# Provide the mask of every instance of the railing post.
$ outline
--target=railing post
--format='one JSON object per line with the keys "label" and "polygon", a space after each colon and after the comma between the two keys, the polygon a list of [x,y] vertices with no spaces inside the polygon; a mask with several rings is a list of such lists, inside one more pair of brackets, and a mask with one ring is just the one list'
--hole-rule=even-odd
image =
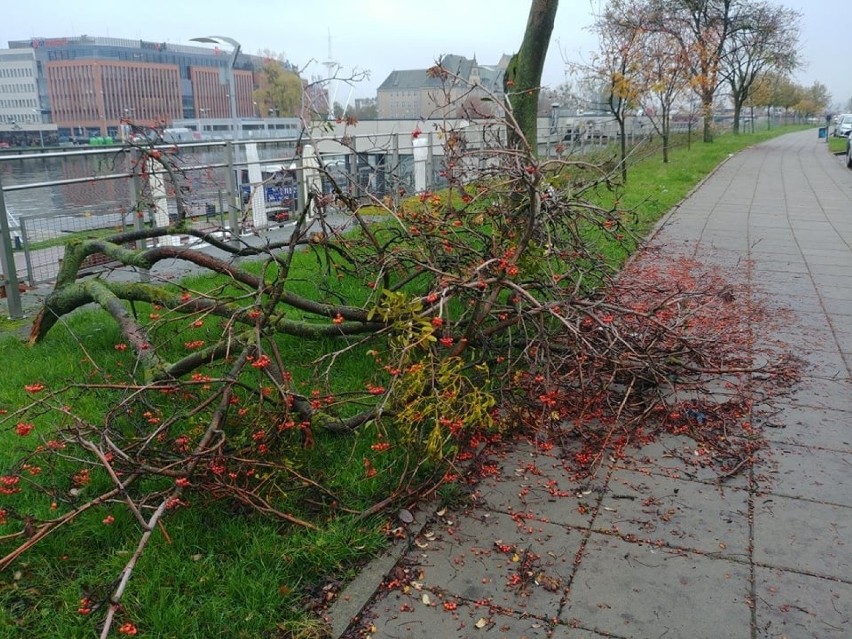
{"label": "railing post", "polygon": [[434,136],[434,132],[430,131],[427,136],[428,141],[427,145],[426,166],[426,177],[425,190],[428,191],[432,188],[435,174],[434,167],[434,156],[433,152]]}
{"label": "railing post", "polygon": [[[355,198],[359,201],[362,195],[359,174],[359,168],[358,155],[354,146],[351,150],[349,157],[350,169],[349,182],[349,195]],[[353,145],[357,145],[357,141],[353,139]]]}
{"label": "railing post", "polygon": [[393,136],[392,147],[391,166],[390,171],[386,171],[386,174],[389,173],[390,180],[390,185],[392,192],[391,200],[393,203],[394,208],[398,207],[400,200],[400,188],[401,184],[400,173],[400,148],[399,131]]}
{"label": "railing post", "polygon": [[225,226],[225,210],[226,212],[224,201],[223,193],[221,189],[217,190],[218,199],[219,223],[220,227],[224,232]]}
{"label": "railing post", "polygon": [[27,281],[32,288],[36,285],[33,266],[32,265],[32,259],[29,246],[29,238],[26,229],[26,217],[23,216],[19,218],[20,224],[20,229],[21,235],[20,240],[21,246],[24,252],[27,274]]}
{"label": "railing post", "polygon": [[21,319],[23,315],[14,256],[8,217],[2,185],[2,181],[0,178],[0,263],[4,277],[9,319]]}
{"label": "railing post", "polygon": [[234,147],[233,141],[226,141],[226,170],[227,172],[226,179],[228,210],[228,216],[230,228],[231,240],[234,246],[238,246],[240,234],[238,215],[237,197],[241,197],[236,184]]}
{"label": "railing post", "polygon": [[[144,229],[145,217],[143,212],[145,205],[142,195],[143,191],[143,186],[139,171],[135,170],[137,164],[141,161],[141,154],[137,151],[131,151],[126,154],[126,167],[128,171],[132,176],[129,185],[129,194],[133,219],[133,227],[135,231],[141,231]],[[150,281],[150,271],[147,269],[140,269],[139,274],[139,278],[141,282],[146,283]],[[135,243],[137,249],[141,250],[146,248],[146,240],[142,238],[138,238]]]}
{"label": "railing post", "polygon": [[316,201],[309,198],[311,194],[317,195],[322,193],[321,177],[319,171],[319,159],[313,145],[308,144],[303,147],[300,160],[299,183],[299,195],[302,199],[300,209],[303,210],[305,206],[309,206],[309,210],[307,211],[306,220],[310,222],[318,216],[318,207]]}

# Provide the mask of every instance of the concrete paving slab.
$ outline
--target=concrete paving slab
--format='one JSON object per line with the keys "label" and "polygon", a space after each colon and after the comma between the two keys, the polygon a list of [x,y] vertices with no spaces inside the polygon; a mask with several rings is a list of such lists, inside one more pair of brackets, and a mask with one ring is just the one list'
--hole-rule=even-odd
{"label": "concrete paving slab", "polygon": [[783,398],[788,402],[817,409],[834,410],[852,412],[852,382],[845,380],[834,381],[827,379],[820,379],[806,378],[787,393]]}
{"label": "concrete paving slab", "polygon": [[546,619],[554,617],[558,612],[563,592],[573,574],[575,557],[582,547],[584,531],[500,513],[475,510],[467,514],[449,514],[428,528],[435,538],[426,538],[427,547],[420,549],[409,558],[420,567],[423,587],[434,592],[445,592],[470,601],[487,600],[492,605],[520,611]]}
{"label": "concrete paving slab", "polygon": [[[847,321],[852,323],[852,297],[845,297],[841,298],[825,296],[823,302],[826,312],[835,317],[840,321]],[[846,270],[852,273],[852,265]]]}
{"label": "concrete paving slab", "polygon": [[810,265],[825,265],[838,270],[838,272],[848,272],[848,269],[852,268],[852,255],[850,255],[848,248],[838,248],[834,250],[830,250],[823,248],[808,248],[803,251],[803,255],[806,262]]}
{"label": "concrete paving slab", "polygon": [[[750,233],[750,242],[751,241],[749,253],[753,259],[762,261],[793,263],[806,265],[806,261],[803,258],[800,251],[795,243],[787,239],[781,239],[767,238],[764,234],[758,233],[756,236]],[[802,275],[807,274],[803,270]]]}
{"label": "concrete paving slab", "polygon": [[808,342],[809,347],[818,344],[831,344],[830,330],[823,311],[823,299],[818,295],[810,284],[800,285],[794,282],[785,283],[781,282],[774,286],[768,284],[763,290],[769,293],[774,293],[774,297],[768,299],[762,295],[756,298],[767,316],[774,318],[777,324],[790,326],[794,330],[802,331],[802,327],[816,324],[825,330],[828,334],[823,341],[812,341]]}
{"label": "concrete paving slab", "polygon": [[639,639],[654,637],[704,637],[718,639],[746,639],[749,635],[751,612],[749,608],[749,571],[747,565],[653,546],[629,543],[617,538],[593,533],[587,546],[585,556],[572,583],[566,604],[560,616],[564,623],[577,622],[598,632]]}
{"label": "concrete paving slab", "polygon": [[766,408],[764,414],[757,418],[756,423],[764,428],[765,435],[772,442],[788,444],[805,445],[848,453],[852,451],[852,412],[833,410],[823,410],[782,402],[775,402],[773,406]]}
{"label": "concrete paving slab", "polygon": [[573,627],[569,625],[560,624],[555,626],[551,635],[550,639],[626,639],[623,635],[619,635],[608,633],[604,635],[595,632],[589,629],[578,626]]}
{"label": "concrete paving slab", "polygon": [[808,273],[808,266],[804,261],[800,261],[793,259],[766,259],[761,259],[761,261],[753,265],[753,269],[758,278],[763,273],[767,272],[772,273],[795,274],[804,274]]}
{"label": "concrete paving slab", "polygon": [[516,450],[512,450],[493,460],[496,470],[481,480],[474,493],[477,504],[488,509],[512,514],[526,513],[539,520],[557,524],[581,527],[588,527],[591,520],[593,509],[591,505],[597,498],[600,490],[593,494],[585,494],[562,461],[553,456],[543,454],[530,444],[521,444]]}
{"label": "concrete paving slab", "polygon": [[[797,357],[805,355],[812,349],[815,344],[831,344],[833,336],[830,323],[825,320],[826,316],[822,315],[820,321],[802,321],[798,312],[795,317],[776,327],[770,338],[783,342],[788,346],[787,350]],[[819,302],[811,308],[820,308]]]}
{"label": "concrete paving slab", "polygon": [[434,639],[438,638],[515,639],[523,637],[530,639],[547,639],[550,624],[545,620],[513,614],[485,604],[479,604],[456,599],[451,596],[441,596],[422,590],[411,589],[407,594],[395,590],[374,606],[370,615],[361,622],[359,634],[353,636],[369,639]]}
{"label": "concrete paving slab", "polygon": [[765,567],[776,567],[820,576],[845,580],[852,574],[852,512],[849,508],[775,495],[755,496],[754,526],[754,562]]}
{"label": "concrete paving slab", "polygon": [[834,337],[840,351],[844,356],[846,362],[852,362],[852,358],[848,357],[851,352],[852,354],[852,331],[842,330],[834,330]]}
{"label": "concrete paving slab", "polygon": [[[852,287],[831,287],[829,288],[825,288],[821,290],[821,294],[824,299],[829,300],[847,301],[852,299]],[[852,272],[852,265],[846,269],[846,272]],[[844,321],[842,317],[840,321]]]}
{"label": "concrete paving slab", "polygon": [[756,638],[761,639],[805,638],[812,639],[848,639],[852,634],[852,584],[775,569],[757,568],[755,572],[756,618]]}
{"label": "concrete paving slab", "polygon": [[848,276],[843,276],[843,272],[833,265],[821,264],[812,264],[810,267],[810,274],[819,286],[827,286],[834,285],[840,287],[847,288],[851,285]]}
{"label": "concrete paving slab", "polygon": [[749,543],[748,495],[747,491],[617,469],[610,477],[609,490],[603,499],[594,524],[594,530],[613,533],[628,539],[660,540],[669,546],[748,561]]}
{"label": "concrete paving slab", "polygon": [[852,453],[839,452],[803,446],[777,445],[772,447],[772,456],[768,469],[764,469],[763,473],[768,476],[771,483],[763,488],[773,494],[800,498],[852,508],[852,491],[846,483],[852,470]]}
{"label": "concrete paving slab", "polygon": [[810,350],[797,354],[805,363],[803,378],[807,381],[817,381],[821,380],[844,383],[849,381],[849,371],[845,359],[837,349],[832,333],[832,338],[829,342],[822,344],[814,344]]}

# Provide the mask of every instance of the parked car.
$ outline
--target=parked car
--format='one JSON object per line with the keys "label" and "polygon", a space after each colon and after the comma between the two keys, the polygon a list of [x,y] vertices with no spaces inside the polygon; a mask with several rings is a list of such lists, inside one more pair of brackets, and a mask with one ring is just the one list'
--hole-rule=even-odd
{"label": "parked car", "polygon": [[852,131],[852,114],[842,114],[837,120],[834,130],[834,136],[839,137],[848,137]]}
{"label": "parked car", "polygon": [[846,152],[846,164],[848,168],[852,169],[852,135],[847,135]]}

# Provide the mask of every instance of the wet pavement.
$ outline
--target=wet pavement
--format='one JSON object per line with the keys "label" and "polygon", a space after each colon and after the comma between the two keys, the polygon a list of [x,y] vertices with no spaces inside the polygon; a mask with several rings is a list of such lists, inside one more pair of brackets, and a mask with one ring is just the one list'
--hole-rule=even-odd
{"label": "wet pavement", "polygon": [[623,459],[612,458],[582,485],[572,481],[558,442],[524,441],[490,451],[482,462],[490,469],[476,486],[466,507],[455,511],[426,506],[417,513],[411,539],[364,570],[329,612],[334,636],[406,639],[433,637],[532,638],[697,638],[701,639],[852,638],[852,205],[852,172],[828,152],[814,130],[780,137],[732,156],[661,223],[649,244],[739,273],[749,295],[759,297],[766,312],[779,314],[771,335],[758,335],[758,341],[778,343],[803,362],[802,379],[782,395],[755,407],[752,418],[770,443],[760,463],[724,480],[689,462],[690,440],[669,435]]}

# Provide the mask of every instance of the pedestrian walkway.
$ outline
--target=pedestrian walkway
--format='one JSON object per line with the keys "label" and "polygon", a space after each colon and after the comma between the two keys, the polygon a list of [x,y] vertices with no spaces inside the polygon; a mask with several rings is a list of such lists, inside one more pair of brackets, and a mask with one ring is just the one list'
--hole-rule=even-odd
{"label": "pedestrian walkway", "polygon": [[694,256],[707,265],[739,269],[751,295],[760,296],[764,307],[779,313],[777,334],[757,337],[786,343],[785,348],[804,361],[804,378],[785,395],[760,408],[753,417],[770,441],[770,450],[762,463],[725,483],[687,467],[671,450],[682,444],[673,437],[649,446],[629,462],[612,461],[585,486],[571,482],[556,449],[525,442],[493,455],[493,474],[482,479],[467,510],[416,513],[420,532],[397,562],[387,559],[366,571],[339,599],[330,616],[336,636],[407,639],[455,637],[673,639],[852,638],[852,194],[852,172],[828,152],[813,130],[777,138],[731,157],[663,222],[651,243]]}

